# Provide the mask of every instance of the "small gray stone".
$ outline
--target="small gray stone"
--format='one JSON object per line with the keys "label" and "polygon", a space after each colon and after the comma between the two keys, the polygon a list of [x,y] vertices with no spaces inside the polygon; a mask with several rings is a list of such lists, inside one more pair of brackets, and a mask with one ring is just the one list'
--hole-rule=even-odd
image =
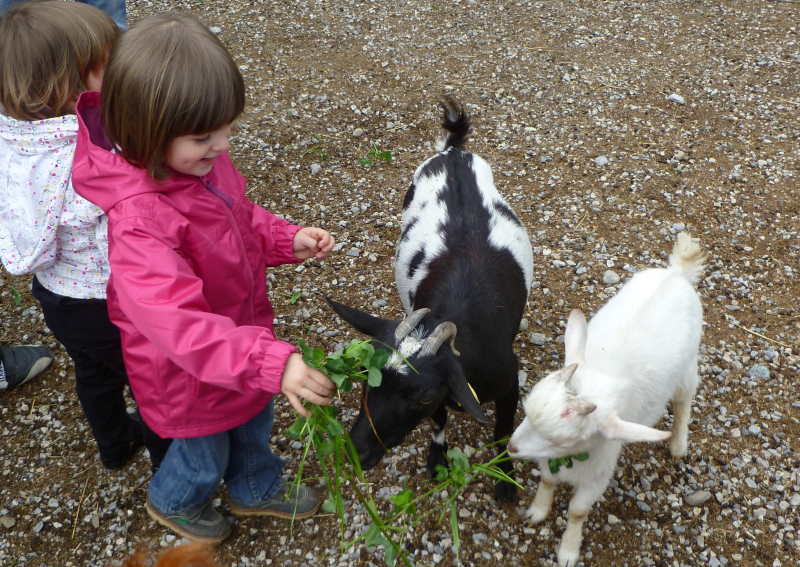
{"label": "small gray stone", "polygon": [[528,336],[531,343],[538,346],[542,346],[546,344],[548,338],[544,334],[540,333],[532,333]]}
{"label": "small gray stone", "polygon": [[352,131],[352,135],[355,137],[360,137],[364,135],[365,131],[365,130],[361,128],[357,128]]}
{"label": "small gray stone", "polygon": [[681,95],[674,93],[669,95],[666,99],[672,102],[682,105],[686,103],[685,99]]}
{"label": "small gray stone", "polygon": [[5,527],[3,528],[9,529],[13,527],[16,523],[15,519],[13,517],[7,516],[3,516],[1,517],[0,518],[0,526]]}
{"label": "small gray stone", "polygon": [[687,495],[683,498],[687,504],[691,506],[698,506],[703,504],[711,498],[712,494],[709,492],[704,490],[700,490]]}
{"label": "small gray stone", "polygon": [[611,270],[608,270],[603,274],[602,279],[603,283],[608,286],[616,284],[620,281],[620,276],[615,272]]}
{"label": "small gray stone", "polygon": [[770,372],[769,368],[763,365],[759,364],[754,364],[748,371],[748,376],[755,379],[766,380],[770,378]]}
{"label": "small gray stone", "polygon": [[596,165],[601,167],[609,164],[609,160],[606,156],[602,155],[601,155],[599,156],[598,156],[593,160]]}
{"label": "small gray stone", "polygon": [[317,163],[313,163],[312,165],[311,163],[310,170],[312,175],[315,175],[320,172],[322,168],[321,165]]}

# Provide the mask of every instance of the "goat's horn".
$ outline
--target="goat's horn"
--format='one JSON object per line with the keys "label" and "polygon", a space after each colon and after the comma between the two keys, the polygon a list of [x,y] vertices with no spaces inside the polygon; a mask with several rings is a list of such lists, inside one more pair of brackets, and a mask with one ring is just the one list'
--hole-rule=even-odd
{"label": "goat's horn", "polygon": [[432,333],[425,341],[419,352],[419,356],[429,356],[436,353],[445,341],[450,340],[450,345],[455,355],[460,357],[460,354],[455,347],[454,343],[457,332],[457,326],[452,322],[446,321],[439,324]]}
{"label": "goat's horn", "polygon": [[394,338],[399,342],[403,340],[419,323],[431,310],[428,308],[423,308],[415,310],[402,321],[400,322],[395,331]]}

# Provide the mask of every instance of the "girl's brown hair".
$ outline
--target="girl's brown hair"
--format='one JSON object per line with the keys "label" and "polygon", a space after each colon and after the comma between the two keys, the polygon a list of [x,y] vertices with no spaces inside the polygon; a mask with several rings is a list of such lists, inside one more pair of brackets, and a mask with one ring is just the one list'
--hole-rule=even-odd
{"label": "girl's brown hair", "polygon": [[89,74],[102,68],[120,31],[111,18],[105,13],[90,5],[59,0],[29,1],[14,5],[0,19],[0,103],[3,113],[15,119],[28,121],[56,117],[73,112],[75,99],[86,88],[85,83]]}
{"label": "girl's brown hair", "polygon": [[164,14],[145,18],[124,34],[114,49],[104,76],[102,96],[104,125],[109,140],[131,164],[146,169],[153,178],[162,179],[169,175],[165,163],[165,153],[171,141],[180,136],[210,132],[234,121],[243,111],[245,97],[243,79],[237,66],[223,45],[209,29],[193,16],[185,14]]}

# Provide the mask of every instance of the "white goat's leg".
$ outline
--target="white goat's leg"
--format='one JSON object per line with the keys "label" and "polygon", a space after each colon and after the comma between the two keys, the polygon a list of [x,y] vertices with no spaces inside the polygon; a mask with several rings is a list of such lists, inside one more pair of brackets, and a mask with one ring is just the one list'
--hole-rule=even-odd
{"label": "white goat's leg", "polygon": [[542,476],[533,502],[529,507],[526,513],[526,517],[534,524],[543,521],[548,515],[552,506],[556,484],[549,481]]}
{"label": "white goat's leg", "polygon": [[692,371],[692,375],[688,378],[686,387],[679,386],[676,390],[675,394],[672,400],[673,418],[672,436],[670,442],[670,449],[671,455],[675,458],[679,458],[683,457],[687,454],[688,446],[688,426],[691,414],[691,405],[696,389],[698,381],[698,377],[696,365],[694,365]]}
{"label": "white goat's leg", "polygon": [[579,485],[569,504],[567,524],[558,549],[558,559],[559,567],[575,567],[578,563],[582,541],[582,527],[594,503],[600,498],[608,483],[599,482],[585,485]]}

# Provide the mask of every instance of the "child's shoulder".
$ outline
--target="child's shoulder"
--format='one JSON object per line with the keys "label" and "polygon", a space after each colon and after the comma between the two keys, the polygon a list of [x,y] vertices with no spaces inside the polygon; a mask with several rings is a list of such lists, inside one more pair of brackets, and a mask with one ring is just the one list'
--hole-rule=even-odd
{"label": "child's shoulder", "polygon": [[38,145],[50,147],[55,143],[59,144],[74,145],[77,137],[78,129],[78,121],[76,116],[72,114],[31,121],[19,120],[11,117],[0,112],[0,132],[5,136],[20,142],[34,142]]}

